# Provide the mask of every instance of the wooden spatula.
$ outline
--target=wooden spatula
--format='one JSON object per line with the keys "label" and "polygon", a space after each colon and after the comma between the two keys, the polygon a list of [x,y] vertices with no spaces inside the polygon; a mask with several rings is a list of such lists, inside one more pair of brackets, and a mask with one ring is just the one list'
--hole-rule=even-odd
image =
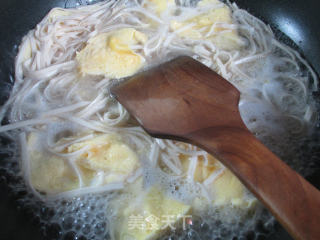
{"label": "wooden spatula", "polygon": [[239,113],[238,104],[240,93],[232,84],[204,65],[188,57],[179,57],[179,58],[137,75],[121,84],[115,86],[110,90],[116,98],[138,121],[149,134],[155,137],[174,139],[184,141],[198,146],[216,157],[236,175],[253,194],[264,204],[295,239],[311,240],[320,240],[320,192],[281,160],[252,135],[243,122]]}

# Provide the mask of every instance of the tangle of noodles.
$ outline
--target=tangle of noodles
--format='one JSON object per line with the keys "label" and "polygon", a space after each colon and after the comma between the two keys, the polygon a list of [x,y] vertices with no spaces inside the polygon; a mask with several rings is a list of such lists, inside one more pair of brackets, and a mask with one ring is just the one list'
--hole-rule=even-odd
{"label": "tangle of noodles", "polygon": [[[144,8],[144,1],[111,0],[75,9],[60,10],[69,13],[52,20],[48,15],[32,30],[23,38],[15,63],[15,82],[8,101],[1,107],[0,120],[8,119],[8,124],[0,126],[0,132],[14,136],[18,131],[21,145],[22,169],[26,182],[30,185],[30,161],[28,156],[26,136],[31,132],[43,132],[45,150],[66,160],[79,180],[79,188],[52,196],[44,196],[30,186],[35,194],[45,200],[73,197],[79,195],[119,190],[143,174],[143,169],[138,169],[135,174],[124,182],[99,186],[83,186],[83,175],[73,160],[84,152],[86,147],[72,153],[65,153],[61,151],[75,143],[93,138],[93,133],[117,133],[123,136],[130,145],[137,149],[146,149],[146,153],[142,157],[148,167],[155,168],[162,178],[167,178],[166,182],[175,181],[187,177],[194,189],[199,189],[206,197],[206,186],[213,182],[223,172],[223,168],[219,171],[212,174],[202,183],[192,182],[197,159],[200,155],[208,164],[207,153],[191,145],[182,145],[170,140],[154,139],[135,123],[124,108],[110,96],[109,89],[115,80],[102,76],[79,76],[75,54],[82,49],[90,38],[100,33],[113,31],[122,28],[133,28],[146,34],[148,38],[143,47],[137,45],[135,49],[146,61],[145,69],[182,54],[191,56],[216,71],[238,88],[241,93],[239,108],[244,121],[250,130],[274,151],[290,152],[290,142],[307,137],[311,132],[315,124],[316,116],[315,107],[310,93],[318,89],[317,78],[310,66],[301,57],[297,52],[277,41],[270,27],[244,10],[238,8],[236,4],[227,3],[232,12],[233,24],[224,24],[223,28],[229,30],[237,29],[246,46],[236,50],[221,50],[207,38],[201,39],[181,38],[178,33],[194,27],[192,23],[176,31],[170,30],[170,21],[175,20],[184,21],[201,14],[201,10],[189,7],[192,2],[180,0],[173,14],[164,14],[160,16]],[[190,156],[189,170],[183,175],[182,166],[179,158],[181,154]],[[72,133],[63,143],[56,141],[57,136],[67,131]],[[210,36],[218,23],[214,23],[205,36]],[[211,8],[220,8],[219,3]]]}

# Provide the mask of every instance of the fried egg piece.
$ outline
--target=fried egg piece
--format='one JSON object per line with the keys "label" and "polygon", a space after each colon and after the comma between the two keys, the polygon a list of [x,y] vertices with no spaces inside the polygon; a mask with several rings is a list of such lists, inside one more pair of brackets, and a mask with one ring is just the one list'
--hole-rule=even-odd
{"label": "fried egg piece", "polygon": [[[238,33],[236,29],[228,29],[222,26],[224,24],[233,24],[230,8],[224,4],[217,0],[203,0],[199,2],[197,7],[205,8],[209,8],[214,5],[223,5],[220,7],[211,9],[204,13],[194,17],[182,22],[176,20],[172,20],[170,24],[171,31],[178,31],[178,35],[183,38],[187,38],[195,40],[206,39],[211,41],[220,49],[227,50],[231,50],[238,49],[244,44]],[[216,24],[216,25],[211,33],[212,24]],[[186,28],[185,31],[181,29]]]}
{"label": "fried egg piece", "polygon": [[[130,187],[129,193],[126,197],[126,201],[122,201],[122,206],[116,205],[118,209],[121,209],[115,222],[112,227],[116,239],[123,240],[127,239],[142,240],[149,240],[156,239],[162,235],[167,231],[170,230],[170,226],[174,226],[179,227],[175,225],[181,221],[184,216],[190,214],[191,206],[167,196],[163,191],[160,186],[155,185],[146,190],[143,187],[143,181],[141,177]],[[166,227],[166,223],[164,219],[167,216],[173,216],[170,220],[170,225]],[[140,228],[133,224],[140,224]]]}
{"label": "fried egg piece", "polygon": [[[94,186],[101,186],[109,183],[122,182],[132,175],[140,166],[138,157],[134,151],[126,144],[122,141],[121,137],[115,134],[100,134],[95,136],[91,139],[72,144],[61,152],[71,154],[81,149],[85,148],[84,152],[74,160],[75,165],[81,173],[83,186],[87,187]],[[38,191],[50,194],[54,194],[79,188],[79,178],[68,160],[48,152],[41,148],[41,135],[36,133],[31,133],[28,137],[28,148],[30,163],[30,175],[31,185]]]}
{"label": "fried egg piece", "polygon": [[[206,187],[211,197],[212,201],[212,205],[216,207],[221,207],[227,205],[235,206],[241,208],[249,208],[254,206],[257,201],[254,197],[248,197],[246,193],[246,189],[240,181],[231,171],[226,168],[216,159],[212,156],[208,154],[207,156],[208,160],[207,164],[203,157],[198,157],[196,160],[196,165],[193,176],[192,175],[194,181],[202,183],[205,183],[210,177],[215,176],[214,180],[206,185]],[[191,166],[191,162],[190,158],[184,155],[180,157],[184,171],[184,172],[188,172],[189,167]],[[196,208],[205,208],[205,203],[198,200],[194,203],[198,205]],[[198,207],[200,202],[203,206]]]}
{"label": "fried egg piece", "polygon": [[137,155],[128,145],[124,143],[119,135],[113,134],[104,134],[96,136],[92,139],[77,143],[72,145],[67,148],[67,152],[70,153],[77,151],[85,147],[89,148],[77,159],[77,163],[84,168],[96,172],[103,171],[106,175],[103,183],[109,183],[117,181],[123,181],[139,167],[139,160]]}
{"label": "fried egg piece", "polygon": [[41,141],[39,134],[35,133],[30,133],[27,140],[29,156],[28,156],[30,163],[30,182],[33,188],[34,188],[40,192],[43,192],[51,194],[71,190],[77,188],[79,184],[78,179],[76,175],[64,160],[64,159],[47,152],[40,147],[39,141]]}
{"label": "fried egg piece", "polygon": [[144,44],[147,40],[147,35],[132,28],[122,28],[122,29],[106,33],[101,33],[89,39],[85,47],[81,51],[77,53],[76,60],[77,60],[80,72],[83,75],[89,74],[90,75],[104,75],[110,78],[123,78],[132,75],[142,68],[145,62],[144,58],[132,49],[133,45]]}

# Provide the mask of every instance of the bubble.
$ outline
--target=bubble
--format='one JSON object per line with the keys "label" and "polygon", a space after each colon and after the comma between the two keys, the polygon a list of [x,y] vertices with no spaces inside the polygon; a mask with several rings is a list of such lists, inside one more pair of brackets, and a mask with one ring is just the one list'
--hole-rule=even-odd
{"label": "bubble", "polygon": [[100,235],[104,233],[106,229],[106,222],[101,222],[97,224],[96,224],[94,228],[94,233],[98,235]]}
{"label": "bubble", "polygon": [[65,4],[65,8],[73,8],[78,7],[82,5],[83,5],[83,1],[81,0],[66,0]]}
{"label": "bubble", "polygon": [[63,236],[63,240],[77,240],[77,236],[76,233],[71,231],[72,232],[68,232]]}
{"label": "bubble", "polygon": [[86,234],[90,233],[91,229],[91,226],[88,224],[84,224],[82,230],[83,233]]}
{"label": "bubble", "polygon": [[61,237],[62,235],[62,230],[60,224],[54,223],[55,224],[51,224],[46,227],[46,235],[50,237],[50,238],[57,239]]}
{"label": "bubble", "polygon": [[84,236],[80,236],[76,239],[79,240],[86,240],[88,239]]}
{"label": "bubble", "polygon": [[62,225],[65,230],[67,230],[71,229],[74,223],[74,219],[71,217],[67,217],[63,219],[62,220]]}
{"label": "bubble", "polygon": [[42,207],[40,210],[40,216],[43,220],[47,220],[51,219],[54,215],[55,214],[54,210],[47,207]]}

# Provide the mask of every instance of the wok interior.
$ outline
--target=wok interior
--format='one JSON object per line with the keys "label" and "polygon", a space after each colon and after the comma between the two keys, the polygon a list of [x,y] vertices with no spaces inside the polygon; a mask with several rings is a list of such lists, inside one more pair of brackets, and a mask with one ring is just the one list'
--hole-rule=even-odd
{"label": "wok interior", "polygon": [[[34,8],[31,9],[35,14],[30,16],[30,6],[33,6],[33,3],[29,1],[28,3],[25,3],[27,8],[21,7],[17,11],[17,16],[5,14],[2,17],[5,19],[0,22],[3,24],[5,22],[13,22],[12,30],[8,31],[7,27],[2,29],[5,29],[1,32],[8,32],[8,35],[6,35],[4,41],[1,42],[1,45],[4,45],[5,49],[10,49],[10,51],[6,51],[5,54],[1,55],[1,69],[2,67],[1,75],[1,79],[8,79],[8,74],[12,73],[13,59],[17,50],[16,46],[14,52],[11,51],[13,43],[19,44],[21,37],[39,21],[48,10],[52,7],[44,3],[34,3]],[[28,217],[22,220],[22,224],[16,225],[16,223],[11,223],[8,221],[5,223],[11,226],[15,226],[15,229],[25,226],[30,222]],[[8,3],[3,6],[14,8],[14,3]],[[318,181],[316,176],[319,176],[319,172],[314,174],[313,179],[315,179],[314,184]],[[27,13],[23,14],[19,14],[20,9],[29,9],[27,10],[23,10]],[[1,87],[5,88],[9,87],[1,81]],[[56,2],[54,6],[61,6],[62,2]],[[276,234],[278,239],[285,239],[284,237],[278,238],[282,235]],[[31,232],[33,239],[38,239],[32,234],[36,234]],[[308,60],[308,49],[306,49],[306,55]],[[289,44],[293,44],[290,40],[286,39],[289,43]],[[17,219],[23,219],[18,214]],[[320,56],[320,51],[315,51],[318,49],[315,49],[314,52],[318,52]],[[3,98],[1,100],[6,98],[6,96],[0,96]],[[272,237],[269,239],[276,239],[276,237]],[[3,192],[8,192],[5,188]],[[14,18],[14,21],[9,19],[10,18]],[[26,18],[22,17],[27,14]],[[242,2],[239,2],[240,7]],[[15,24],[18,27],[14,28]],[[18,3],[23,5],[24,3]],[[5,205],[1,205],[2,208]],[[306,40],[308,37],[308,33],[307,35]],[[314,150],[316,153],[317,149]],[[24,22],[26,24],[21,24]],[[268,19],[268,16],[265,17]],[[34,231],[37,232],[37,229]],[[6,10],[5,8],[3,12]],[[0,27],[4,27],[3,25]],[[16,204],[12,204],[13,206]],[[7,60],[10,59],[10,61]],[[316,67],[316,65],[313,66]],[[15,212],[15,210],[12,211]],[[15,220],[12,221],[15,222]],[[29,227],[26,228],[29,229]],[[26,235],[26,233],[23,234]]]}

